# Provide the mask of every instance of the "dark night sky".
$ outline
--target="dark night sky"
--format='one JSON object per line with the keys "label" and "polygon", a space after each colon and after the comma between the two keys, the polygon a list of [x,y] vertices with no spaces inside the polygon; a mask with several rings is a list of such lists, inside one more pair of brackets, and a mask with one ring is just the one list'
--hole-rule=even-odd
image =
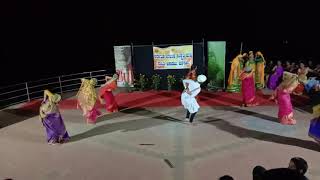
{"label": "dark night sky", "polygon": [[[149,1],[144,3],[135,1],[118,1],[113,4],[104,4],[54,3],[44,0],[34,0],[25,2],[14,0],[0,3],[1,26],[2,32],[0,36],[1,80],[0,86],[7,83],[2,80],[18,72],[22,76],[11,78],[10,83],[75,72],[113,67],[113,45],[131,42],[143,44],[181,42],[200,41],[203,37],[207,40],[226,40],[230,42],[237,42],[244,41],[247,46],[262,49],[270,54],[279,55],[284,48],[283,40],[288,40],[287,54],[292,54],[291,56],[301,56],[305,54],[315,54],[318,50],[319,30],[317,26],[319,14],[311,4],[304,5],[300,3],[291,4],[272,4],[248,2],[235,3],[230,1],[223,3],[208,3],[197,1],[191,3],[184,1],[179,5],[174,4],[173,1]],[[38,63],[49,61],[53,63]]]}

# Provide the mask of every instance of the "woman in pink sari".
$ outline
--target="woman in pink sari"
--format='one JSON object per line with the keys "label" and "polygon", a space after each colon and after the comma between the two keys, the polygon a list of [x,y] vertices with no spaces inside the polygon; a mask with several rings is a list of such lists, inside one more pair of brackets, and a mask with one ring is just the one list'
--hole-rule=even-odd
{"label": "woman in pink sari", "polygon": [[296,120],[293,117],[293,109],[290,95],[298,85],[299,84],[298,77],[297,75],[287,72],[285,72],[283,78],[283,82],[279,85],[275,91],[273,96],[269,99],[274,99],[279,106],[279,108],[278,117],[281,124],[288,125],[292,125],[296,124]]}
{"label": "woman in pink sari", "polygon": [[110,77],[106,76],[106,80],[107,82],[103,85],[101,87],[99,93],[99,97],[100,101],[102,104],[105,103],[106,111],[109,112],[118,112],[118,106],[116,102],[115,98],[112,92],[113,91],[117,88],[117,83],[118,75],[116,74],[112,76],[114,77]]}
{"label": "woman in pink sari", "polygon": [[82,83],[77,95],[78,100],[77,105],[78,109],[80,106],[83,112],[83,116],[86,118],[86,122],[89,124],[95,124],[98,116],[102,114],[101,113],[97,108],[96,101],[97,103],[97,94],[95,88],[95,87],[97,83],[97,79],[94,78],[89,80],[83,78],[82,80],[81,78]]}
{"label": "woman in pink sari", "polygon": [[254,75],[252,69],[253,68],[249,65],[244,68],[244,72],[243,70],[240,75],[240,80],[242,81],[241,85],[241,89],[243,98],[243,105],[241,105],[247,107],[249,106],[253,106],[257,105],[255,95],[255,88]]}

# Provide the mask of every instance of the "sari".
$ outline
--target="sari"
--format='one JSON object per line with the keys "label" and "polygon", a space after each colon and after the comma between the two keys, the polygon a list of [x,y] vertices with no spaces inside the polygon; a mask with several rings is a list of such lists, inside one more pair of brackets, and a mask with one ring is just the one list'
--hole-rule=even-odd
{"label": "sari", "polygon": [[278,114],[278,118],[281,124],[288,125],[292,125],[296,124],[296,120],[293,117],[293,109],[291,101],[290,92],[290,91],[281,87],[278,87],[275,92],[275,96],[277,99],[278,104],[279,108]]}
{"label": "sari", "polygon": [[253,72],[248,73],[246,72],[242,72],[240,76],[240,79],[242,82],[241,90],[243,99],[243,104],[246,106],[254,106],[256,105],[255,100],[255,90],[254,77]]}
{"label": "sari", "polygon": [[240,73],[242,69],[241,57],[243,56],[239,55],[237,57],[233,59],[231,66],[230,72],[228,80],[227,92],[240,92],[240,81],[239,79]]}
{"label": "sari", "polygon": [[313,113],[315,117],[315,118],[311,120],[309,130],[308,135],[318,142],[320,143],[320,104],[318,105],[313,107]]}
{"label": "sari", "polygon": [[313,78],[314,79],[310,79],[305,85],[305,87],[304,87],[307,93],[310,93],[312,89],[314,89],[315,86],[319,84],[320,84],[320,81]]}
{"label": "sari", "polygon": [[102,86],[99,92],[100,99],[101,98],[103,98],[105,102],[105,105],[106,111],[111,112],[118,112],[118,106],[116,102],[115,98],[112,92],[114,90],[117,88],[116,80],[112,80],[108,82],[103,86]]}
{"label": "sari", "polygon": [[45,127],[46,131],[47,138],[47,142],[50,144],[62,143],[65,142],[70,139],[61,115],[58,108],[57,104],[60,100],[60,98],[53,98],[60,96],[56,94],[54,95],[47,91],[50,94],[48,99],[45,97],[40,107],[40,118],[44,127]]}
{"label": "sari", "polygon": [[256,64],[255,79],[255,85],[257,89],[263,89],[265,86],[264,75],[265,65],[265,61],[263,57],[261,56],[257,56],[255,60]]}
{"label": "sari", "polygon": [[95,88],[97,81],[96,79],[86,80],[88,79],[81,79],[82,83],[77,95],[78,100],[78,104],[81,108],[83,111],[83,115],[86,119],[87,123],[94,124],[96,123],[96,120],[99,115],[101,115],[101,112],[98,110],[97,105],[97,96]]}
{"label": "sari", "polygon": [[294,94],[298,95],[302,95],[305,89],[304,85],[307,84],[308,79],[307,76],[309,70],[310,69],[306,68],[303,70],[299,68],[298,71],[298,78],[300,83],[299,83],[298,87],[294,90]]}
{"label": "sari", "polygon": [[279,84],[282,77],[283,73],[284,72],[283,67],[279,66],[278,65],[275,71],[272,75],[269,76],[267,87],[270,89],[275,90]]}

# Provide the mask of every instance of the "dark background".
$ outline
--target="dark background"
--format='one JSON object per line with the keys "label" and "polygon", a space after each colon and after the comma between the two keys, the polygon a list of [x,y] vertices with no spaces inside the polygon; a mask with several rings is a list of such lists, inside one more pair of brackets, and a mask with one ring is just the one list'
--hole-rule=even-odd
{"label": "dark background", "polygon": [[207,40],[227,40],[227,61],[231,60],[238,52],[241,40],[245,43],[244,50],[262,50],[268,59],[298,59],[312,57],[316,62],[319,58],[318,52],[319,46],[319,32],[318,24],[320,16],[314,4],[303,2],[270,3],[270,1],[263,3],[252,2],[248,1],[232,2],[213,1],[209,2],[194,1],[190,3],[186,1],[179,2],[167,1],[152,1],[148,2],[128,1],[107,2],[103,4],[41,0],[23,1],[12,0],[8,1],[1,1],[0,8],[1,33],[0,38],[0,86],[2,85],[33,80],[58,75],[91,70],[114,68],[113,45],[133,44],[164,44],[186,42],[201,42],[203,38]]}

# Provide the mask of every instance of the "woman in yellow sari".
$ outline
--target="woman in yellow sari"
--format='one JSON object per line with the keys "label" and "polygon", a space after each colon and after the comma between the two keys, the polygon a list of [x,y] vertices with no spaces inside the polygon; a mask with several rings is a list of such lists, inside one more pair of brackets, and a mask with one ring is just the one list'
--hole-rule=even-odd
{"label": "woman in yellow sari", "polygon": [[265,64],[266,62],[263,55],[259,50],[256,54],[255,61],[256,65],[255,80],[255,84],[257,89],[263,89],[265,86],[264,76]]}
{"label": "woman in yellow sari", "polygon": [[80,80],[82,81],[82,83],[77,95],[78,101],[77,107],[79,107],[80,106],[83,111],[83,116],[85,117],[88,124],[95,124],[98,116],[102,114],[101,113],[96,106],[97,100],[97,94],[95,88],[95,87],[97,83],[97,79],[94,78],[89,80],[84,78]]}
{"label": "woman in yellow sari", "polygon": [[228,81],[227,92],[240,92],[240,79],[239,79],[242,68],[242,59],[243,55],[239,54],[236,58],[234,58],[232,62],[229,76]]}

